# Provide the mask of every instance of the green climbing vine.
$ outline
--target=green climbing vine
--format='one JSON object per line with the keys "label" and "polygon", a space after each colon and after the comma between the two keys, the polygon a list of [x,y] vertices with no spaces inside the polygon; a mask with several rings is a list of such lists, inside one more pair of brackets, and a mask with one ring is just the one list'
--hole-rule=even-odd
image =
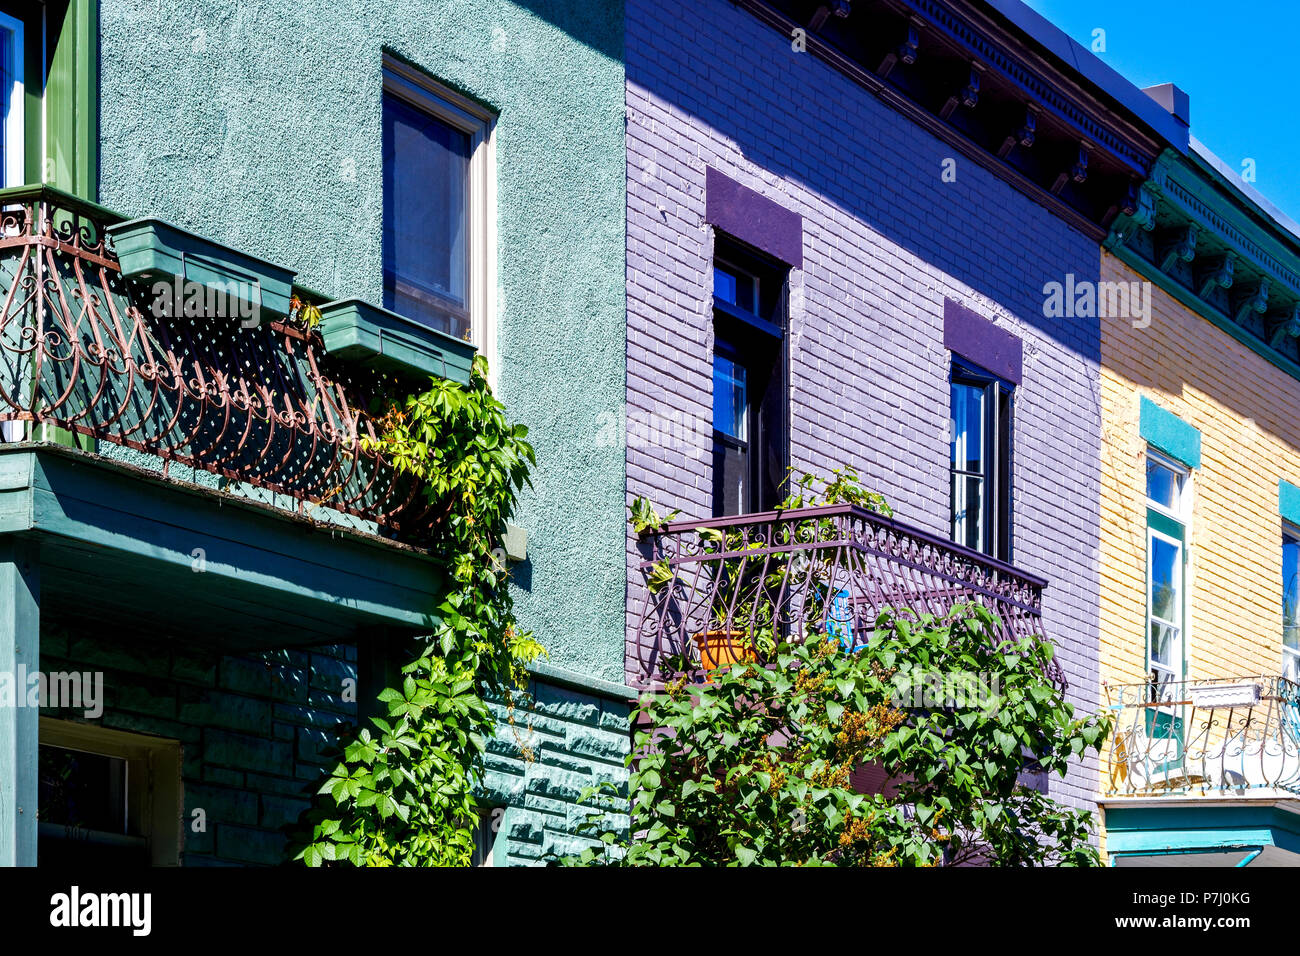
{"label": "green climbing vine", "polygon": [[531,633],[517,629],[499,537],[536,460],[524,426],[510,423],[488,384],[486,359],[476,356],[468,387],[438,379],[425,392],[391,404],[380,421],[380,437],[372,442],[398,470],[419,481],[434,514],[430,550],[443,569],[446,583],[437,611],[441,622],[403,671],[402,682],[379,694],[388,716],[374,718],[343,746],[339,761],[300,820],[291,856],[307,865],[464,865],[470,862],[479,811],[472,791],[482,769],[482,755],[496,725],[486,700],[493,695],[509,696],[526,678],[525,666],[545,653]]}

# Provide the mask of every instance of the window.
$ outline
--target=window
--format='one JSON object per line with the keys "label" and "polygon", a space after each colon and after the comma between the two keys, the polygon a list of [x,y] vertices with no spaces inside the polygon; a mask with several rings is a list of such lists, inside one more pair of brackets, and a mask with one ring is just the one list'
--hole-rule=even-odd
{"label": "window", "polygon": [[1300,681],[1300,613],[1297,608],[1300,603],[1300,530],[1288,525],[1284,530],[1283,544],[1283,675],[1292,681]]}
{"label": "window", "polygon": [[983,370],[958,360],[953,363],[951,381],[950,455],[951,535],[957,543],[1005,561],[1011,561],[1010,474],[1012,386]]}
{"label": "window", "polygon": [[406,65],[386,60],[382,121],[383,151],[383,306],[429,327],[474,343],[485,353],[489,348],[488,297],[491,286],[490,135],[492,116],[476,104],[442,88]]}
{"label": "window", "polygon": [[713,515],[735,515],[773,509],[778,504],[787,466],[788,403],[786,396],[786,268],[720,235],[716,240],[714,268],[713,441]]}
{"label": "window", "polygon": [[1189,474],[1186,468],[1152,449],[1148,449],[1146,467],[1147,527],[1147,663],[1153,684],[1157,689],[1168,683],[1183,680],[1185,656],[1184,638],[1185,634],[1186,530],[1185,512]]}
{"label": "window", "polygon": [[41,718],[38,758],[38,861],[40,865],[104,865],[119,867],[178,864],[181,826],[180,785],[180,746],[177,742],[78,723]]}
{"label": "window", "polygon": [[494,850],[498,832],[504,818],[504,807],[490,807],[480,811],[478,824],[474,832],[474,846],[470,865],[476,867],[495,867]]}
{"label": "window", "polygon": [[9,187],[23,184],[25,180],[24,170],[25,152],[23,63],[24,55],[24,32],[22,22],[0,12],[0,102],[3,108],[3,121],[0,125],[0,186]]}

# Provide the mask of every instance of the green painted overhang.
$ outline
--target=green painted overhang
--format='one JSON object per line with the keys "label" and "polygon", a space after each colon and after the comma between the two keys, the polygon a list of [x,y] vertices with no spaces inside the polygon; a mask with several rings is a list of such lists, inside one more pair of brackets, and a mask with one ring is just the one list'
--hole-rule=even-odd
{"label": "green painted overhang", "polygon": [[1115,218],[1103,246],[1183,304],[1289,374],[1300,379],[1300,238],[1246,195],[1240,182],[1230,180],[1223,171],[1194,154],[1189,157],[1167,149],[1154,164],[1149,178],[1134,192],[1132,204]]}
{"label": "green painted overhang", "polygon": [[438,619],[432,612],[440,578],[433,560],[415,548],[362,532],[332,526],[236,496],[165,479],[141,468],[58,446],[17,444],[0,447],[0,532],[32,538],[39,547],[42,622],[94,628],[127,626],[148,634],[215,645],[229,650],[360,642],[377,633],[418,635],[430,632]]}
{"label": "green painted overhang", "polygon": [[475,351],[474,345],[423,325],[397,313],[378,307],[359,299],[350,298],[321,305],[321,331],[326,350],[331,355],[383,371],[425,380],[431,375],[463,384],[468,384]]}
{"label": "green painted overhang", "polygon": [[1159,796],[1146,798],[1127,798],[1103,802],[1106,832],[1106,849],[1118,865],[1295,865],[1300,864],[1300,800],[1293,797],[1228,797],[1223,799]]}

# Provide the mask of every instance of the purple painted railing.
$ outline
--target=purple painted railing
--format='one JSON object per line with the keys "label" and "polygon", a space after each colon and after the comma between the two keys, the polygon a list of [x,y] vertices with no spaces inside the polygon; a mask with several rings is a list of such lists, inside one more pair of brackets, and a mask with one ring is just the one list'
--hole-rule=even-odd
{"label": "purple painted railing", "polygon": [[[1046,581],[924,531],[848,504],[698,521],[677,521],[642,536],[642,568],[648,585],[633,642],[637,667],[631,678],[648,687],[682,671],[699,678],[708,668],[757,653],[776,635],[806,634],[808,627],[851,646],[867,642],[880,614],[887,609],[945,617],[957,603],[977,602],[991,609],[1000,625],[1000,638],[1042,633],[1041,600]],[[1054,663],[1050,678],[1064,687],[1064,675]]]}
{"label": "purple painted railing", "polygon": [[1149,682],[1105,687],[1116,724],[1109,752],[1107,792],[1117,796],[1199,792],[1224,794],[1277,790],[1300,794],[1300,686],[1278,675],[1169,682],[1158,685]]}

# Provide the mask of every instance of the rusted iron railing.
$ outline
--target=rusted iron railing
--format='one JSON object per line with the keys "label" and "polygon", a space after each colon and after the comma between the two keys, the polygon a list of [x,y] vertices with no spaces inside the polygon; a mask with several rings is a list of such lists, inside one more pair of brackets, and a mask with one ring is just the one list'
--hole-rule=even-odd
{"label": "rusted iron railing", "polygon": [[113,213],[47,188],[25,187],[0,193],[0,417],[6,441],[31,440],[34,425],[54,426],[103,451],[105,442],[153,455],[167,474],[176,463],[221,476],[235,493],[242,484],[285,496],[299,512],[321,507],[361,518],[383,531],[408,533],[420,529],[426,510],[415,485],[363,441],[377,433],[372,416],[395,383],[369,370],[350,368],[329,358],[316,330],[280,320],[245,328],[239,320],[205,315],[158,315],[146,288],[124,278],[105,227],[119,220]]}
{"label": "rusted iron railing", "polygon": [[1109,751],[1107,790],[1111,796],[1145,796],[1173,793],[1241,794],[1278,790],[1300,794],[1300,686],[1281,676],[1247,677],[1106,686],[1108,701],[1117,720]]}
{"label": "rusted iron railing", "polygon": [[[836,505],[698,521],[676,521],[643,536],[641,567],[646,579],[643,607],[629,641],[635,664],[631,678],[648,687],[682,671],[695,675],[750,654],[775,637],[823,632],[850,648],[867,641],[881,613],[888,610],[945,617],[958,603],[977,602],[992,610],[1003,638],[1043,633],[1041,607],[1045,581],[929,533],[851,505]],[[1064,687],[1064,675],[1054,661],[1049,677]]]}

